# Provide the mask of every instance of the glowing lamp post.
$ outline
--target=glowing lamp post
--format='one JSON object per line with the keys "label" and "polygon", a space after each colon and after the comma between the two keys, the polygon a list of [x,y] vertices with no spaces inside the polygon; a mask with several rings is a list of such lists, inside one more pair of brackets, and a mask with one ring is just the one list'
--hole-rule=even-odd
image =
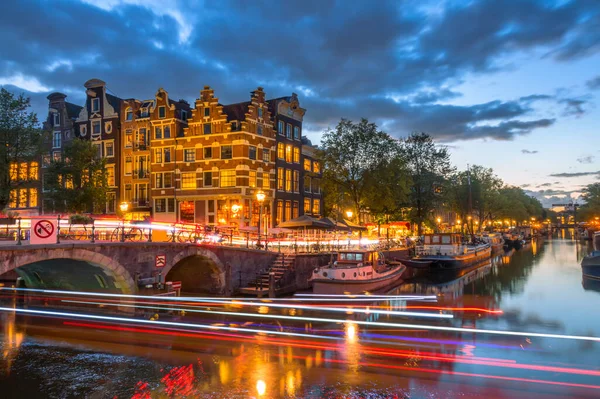
{"label": "glowing lamp post", "polygon": [[437,220],[438,230],[440,233],[441,231],[441,217],[437,217],[436,222]]}
{"label": "glowing lamp post", "polygon": [[351,220],[353,215],[353,212],[351,210],[347,210],[349,211],[346,211],[346,216],[349,217],[347,218]]}
{"label": "glowing lamp post", "polygon": [[261,190],[256,193],[256,198],[260,205],[259,204],[259,209],[258,230],[258,235],[257,246],[260,247],[261,225],[262,214],[263,204],[264,201],[266,196],[264,192]]}
{"label": "glowing lamp post", "polygon": [[121,240],[119,241],[124,242],[125,240],[125,233],[124,229],[125,217],[125,213],[128,211],[129,205],[127,202],[122,202],[119,206],[120,212],[121,210],[122,217],[121,236]]}

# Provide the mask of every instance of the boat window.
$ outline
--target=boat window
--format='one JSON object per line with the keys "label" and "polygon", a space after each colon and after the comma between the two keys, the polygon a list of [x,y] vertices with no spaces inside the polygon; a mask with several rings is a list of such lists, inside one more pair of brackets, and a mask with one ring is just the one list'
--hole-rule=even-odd
{"label": "boat window", "polygon": [[450,244],[451,242],[451,236],[442,236],[442,244]]}
{"label": "boat window", "polygon": [[429,236],[425,236],[424,239],[425,237],[425,244],[431,244],[431,238],[433,237]]}
{"label": "boat window", "polygon": [[340,258],[341,260],[356,261],[362,261],[363,259],[363,254],[361,253],[342,253],[340,254]]}

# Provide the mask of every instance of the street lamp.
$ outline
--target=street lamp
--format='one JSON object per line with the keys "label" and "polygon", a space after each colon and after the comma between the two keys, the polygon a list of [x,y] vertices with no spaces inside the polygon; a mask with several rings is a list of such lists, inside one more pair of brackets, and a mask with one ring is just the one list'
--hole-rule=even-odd
{"label": "street lamp", "polygon": [[260,249],[260,245],[261,225],[262,213],[263,203],[265,199],[266,195],[265,194],[262,190],[259,190],[256,194],[256,198],[260,205],[259,208],[258,230],[258,236],[257,245]]}
{"label": "street lamp", "polygon": [[351,219],[353,215],[353,212],[351,210],[347,210],[346,213],[346,217],[347,215],[348,219]]}
{"label": "street lamp", "polygon": [[128,211],[129,205],[127,202],[122,202],[119,206],[122,216],[121,236],[121,242],[124,242],[125,240],[124,221],[125,223],[125,213]]}
{"label": "street lamp", "polygon": [[436,222],[437,220],[438,227],[438,231],[441,231],[441,217],[437,217]]}

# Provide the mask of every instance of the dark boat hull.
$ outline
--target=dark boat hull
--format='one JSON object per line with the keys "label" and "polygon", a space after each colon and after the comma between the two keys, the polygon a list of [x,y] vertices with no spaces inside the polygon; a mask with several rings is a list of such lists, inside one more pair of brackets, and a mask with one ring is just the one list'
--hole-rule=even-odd
{"label": "dark boat hull", "polygon": [[402,261],[407,266],[412,267],[416,264],[416,268],[425,269],[459,269],[468,267],[486,260],[489,260],[491,256],[491,247],[486,248],[486,249],[473,253],[455,256],[437,255],[429,255],[411,259],[410,261]]}
{"label": "dark boat hull", "polygon": [[581,263],[582,271],[584,278],[595,279],[600,280],[600,256],[588,256],[583,259]]}

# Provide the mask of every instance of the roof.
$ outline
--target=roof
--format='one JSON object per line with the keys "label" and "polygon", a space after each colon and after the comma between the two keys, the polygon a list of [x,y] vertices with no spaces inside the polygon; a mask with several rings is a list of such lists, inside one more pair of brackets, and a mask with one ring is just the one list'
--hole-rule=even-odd
{"label": "roof", "polygon": [[109,103],[115,110],[119,110],[121,105],[122,99],[113,95],[106,93],[106,96]]}
{"label": "roof", "polygon": [[66,111],[69,118],[76,118],[78,117],[80,112],[83,107],[69,102],[65,102]]}
{"label": "roof", "polygon": [[280,100],[284,100],[288,102],[291,102],[291,96],[283,96],[285,97],[280,97],[272,99],[267,100],[269,110],[272,116],[276,116],[277,114],[277,104]]}
{"label": "roof", "polygon": [[241,121],[245,121],[245,115],[248,111],[248,106],[250,105],[250,101],[246,101],[248,102],[244,102],[226,105],[223,106],[223,111],[227,116],[227,121],[229,122],[234,120]]}

